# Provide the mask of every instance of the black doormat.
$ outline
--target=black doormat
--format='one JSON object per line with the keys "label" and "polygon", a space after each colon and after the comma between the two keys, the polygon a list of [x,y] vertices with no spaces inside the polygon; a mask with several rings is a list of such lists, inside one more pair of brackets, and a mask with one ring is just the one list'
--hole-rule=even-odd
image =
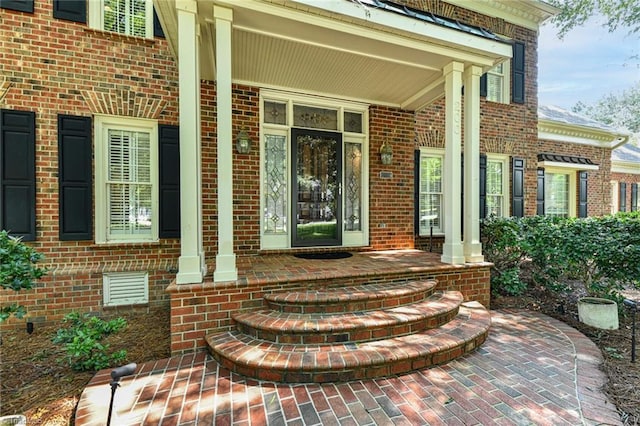
{"label": "black doormat", "polygon": [[294,257],[305,259],[313,260],[322,259],[328,260],[337,259],[343,259],[351,257],[353,253],[345,252],[316,252],[314,253],[302,253],[294,254]]}

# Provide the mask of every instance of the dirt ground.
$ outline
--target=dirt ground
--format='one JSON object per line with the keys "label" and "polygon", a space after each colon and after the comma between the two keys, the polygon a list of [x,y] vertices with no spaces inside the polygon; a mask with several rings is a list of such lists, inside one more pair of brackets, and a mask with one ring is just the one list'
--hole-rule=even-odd
{"label": "dirt ground", "polygon": [[[29,425],[72,425],[75,407],[82,390],[94,373],[77,373],[58,361],[63,355],[62,350],[51,342],[59,326],[41,327],[37,327],[31,336],[24,329],[3,332],[0,347],[0,415],[21,413],[27,416]],[[523,296],[515,298],[499,297],[492,300],[492,308],[517,307],[540,311],[559,319],[578,329],[594,341],[602,350],[605,360],[603,368],[610,379],[605,390],[617,407],[627,425],[640,425],[640,342],[637,349],[638,355],[637,363],[631,363],[631,315],[620,317],[620,330],[606,331],[586,326],[577,321],[576,294],[561,296],[536,289]],[[128,321],[127,328],[110,337],[107,342],[113,350],[124,349],[128,351],[127,362],[143,362],[169,357],[169,322],[168,309],[158,309],[147,314],[123,315]],[[640,293],[632,296],[640,298]]]}

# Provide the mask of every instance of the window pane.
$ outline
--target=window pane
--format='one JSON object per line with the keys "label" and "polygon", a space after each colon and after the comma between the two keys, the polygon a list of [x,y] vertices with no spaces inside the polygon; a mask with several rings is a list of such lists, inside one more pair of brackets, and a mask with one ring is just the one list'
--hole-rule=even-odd
{"label": "window pane", "polygon": [[486,216],[503,216],[503,207],[504,193],[503,195],[504,163],[501,161],[494,161],[488,160],[487,163],[486,190]]}
{"label": "window pane", "polygon": [[499,102],[502,101],[502,96],[503,76],[489,73],[487,75],[487,100],[495,102]]}
{"label": "window pane", "polygon": [[421,235],[427,235],[432,232],[440,232],[441,227],[442,207],[442,157],[422,157],[420,163],[420,187],[419,210],[419,230]]}
{"label": "window pane", "polygon": [[344,112],[344,130],[347,132],[362,133],[362,113]]}
{"label": "window pane", "polygon": [[104,10],[103,12],[104,30],[115,32],[122,34],[146,37],[146,14],[147,0],[104,0]]}
{"label": "window pane", "polygon": [[108,134],[108,153],[107,194],[108,226],[110,236],[125,236],[140,235],[151,236],[152,202],[150,135],[146,133],[109,129]]}
{"label": "window pane", "polygon": [[314,128],[330,130],[338,130],[337,110],[298,105],[294,105],[293,109],[294,117],[294,126],[310,128]]}
{"label": "window pane", "polygon": [[361,231],[361,226],[362,172],[361,164],[362,162],[362,154],[361,145],[357,143],[345,143],[345,202],[345,231]]}
{"label": "window pane", "polygon": [[269,101],[264,101],[264,123],[285,125],[287,124],[286,109],[286,103],[282,103]]}
{"label": "window pane", "polygon": [[287,166],[286,137],[279,135],[265,135],[265,159],[263,191],[264,197],[264,229],[265,233],[286,233],[287,219],[286,215],[287,209]]}
{"label": "window pane", "polygon": [[561,217],[569,217],[569,186],[570,182],[569,175],[565,174],[549,173],[545,173],[545,215]]}

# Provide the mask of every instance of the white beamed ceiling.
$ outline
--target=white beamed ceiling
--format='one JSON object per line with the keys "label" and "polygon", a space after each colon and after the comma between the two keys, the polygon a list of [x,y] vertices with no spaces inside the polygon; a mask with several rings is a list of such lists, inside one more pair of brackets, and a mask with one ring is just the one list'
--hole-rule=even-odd
{"label": "white beamed ceiling", "polygon": [[[219,1],[214,4],[233,8],[232,73],[234,82],[262,87],[284,89],[397,107],[412,110],[421,108],[444,94],[444,82],[442,71],[445,65],[453,60],[481,66],[486,70],[511,56],[511,45],[485,39],[470,34],[417,21],[411,18],[375,11],[380,17],[394,20],[395,27],[386,27],[378,21],[360,21],[356,18],[291,2],[273,3],[268,1],[244,0],[240,1]],[[202,79],[215,81],[215,49],[213,11],[214,1],[198,0],[198,18],[200,25],[200,70]],[[156,0],[155,5],[171,46],[176,52],[178,32],[175,3],[165,0]],[[347,10],[358,5],[344,1]],[[398,30],[405,23],[408,31]]]}

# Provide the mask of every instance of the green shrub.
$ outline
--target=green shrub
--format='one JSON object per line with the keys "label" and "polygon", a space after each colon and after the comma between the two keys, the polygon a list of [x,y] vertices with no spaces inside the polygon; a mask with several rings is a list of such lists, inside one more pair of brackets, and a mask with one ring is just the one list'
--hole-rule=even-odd
{"label": "green shrub", "polygon": [[[0,230],[0,284],[1,288],[15,291],[28,290],[32,288],[35,281],[39,279],[46,274],[46,269],[38,267],[36,264],[42,260],[43,256],[33,248],[23,243],[20,238],[11,237],[6,230]],[[14,304],[6,306],[0,306],[0,322],[6,321],[12,314],[21,319],[26,313],[25,307]]]}
{"label": "green shrub", "polygon": [[555,291],[566,291],[565,281],[571,278],[583,282],[588,293],[592,296],[619,299],[619,291],[626,285],[640,286],[640,211],[603,217],[578,219],[572,218],[554,218],[539,216],[520,218],[489,218],[483,222],[483,231],[485,254],[487,260],[494,263],[492,270],[492,289],[494,293],[512,294],[516,291],[524,291],[527,287],[518,285],[517,279],[523,274],[510,271],[515,268],[521,272],[523,265],[527,265],[534,283]]}
{"label": "green shrub", "polygon": [[77,371],[97,371],[123,362],[126,358],[126,351],[122,350],[108,355],[109,346],[101,343],[102,338],[126,327],[126,320],[120,317],[109,321],[105,321],[97,317],[86,314],[82,315],[74,312],[65,316],[63,322],[68,323],[68,327],[59,329],[52,341],[57,344],[64,344],[66,355],[64,359],[71,368]]}
{"label": "green shrub", "polygon": [[512,268],[501,271],[500,273],[492,274],[491,279],[491,288],[494,294],[505,294],[515,296],[522,295],[527,290],[528,285],[520,279],[520,270],[517,268]]}

